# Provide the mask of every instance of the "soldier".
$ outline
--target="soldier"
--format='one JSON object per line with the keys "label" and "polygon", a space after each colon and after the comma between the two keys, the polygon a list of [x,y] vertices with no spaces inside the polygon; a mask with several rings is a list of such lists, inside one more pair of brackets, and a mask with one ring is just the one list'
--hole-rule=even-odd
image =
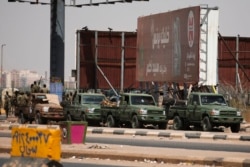
{"label": "soldier", "polygon": [[28,97],[25,93],[24,95],[24,92],[20,91],[19,95],[17,97],[17,102],[18,106],[25,107],[23,106],[27,106],[28,102]]}
{"label": "soldier", "polygon": [[43,84],[43,88],[41,89],[41,93],[49,93],[49,91],[47,87],[46,88],[46,84]]}
{"label": "soldier", "polygon": [[66,101],[67,103],[72,104],[72,95],[71,95],[67,93],[66,96]]}
{"label": "soldier", "polygon": [[34,84],[31,84],[30,89],[31,93],[34,93]]}
{"label": "soldier", "polygon": [[11,97],[8,92],[7,90],[4,98],[5,102],[4,103],[4,107],[6,114],[6,118],[8,118],[9,111],[11,107]]}
{"label": "soldier", "polygon": [[34,81],[33,86],[33,92],[35,93],[39,93],[40,91],[40,86],[36,83],[38,82]]}
{"label": "soldier", "polygon": [[70,92],[69,97],[69,101],[72,105],[73,100],[74,96],[73,98],[73,94],[74,93]]}
{"label": "soldier", "polygon": [[15,90],[14,93],[11,98],[11,113],[14,113],[15,111],[15,109],[17,105],[17,97],[19,93],[19,91],[17,90]]}

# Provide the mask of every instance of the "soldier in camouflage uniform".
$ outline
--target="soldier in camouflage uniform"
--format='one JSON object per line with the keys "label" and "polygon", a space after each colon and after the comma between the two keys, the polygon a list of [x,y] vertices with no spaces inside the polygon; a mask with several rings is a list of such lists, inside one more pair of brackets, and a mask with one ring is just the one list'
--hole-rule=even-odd
{"label": "soldier in camouflage uniform", "polygon": [[8,92],[7,90],[4,98],[5,102],[4,103],[4,107],[6,114],[6,118],[8,118],[9,112],[11,108],[11,97]]}
{"label": "soldier in camouflage uniform", "polygon": [[20,91],[19,95],[17,97],[17,105],[22,107],[27,106],[28,102],[28,97],[25,93]]}
{"label": "soldier in camouflage uniform", "polygon": [[17,97],[19,93],[19,91],[17,90],[15,90],[14,93],[11,98],[11,113],[15,113],[16,105],[17,107]]}
{"label": "soldier in camouflage uniform", "polygon": [[30,89],[31,93],[39,93],[40,91],[40,87],[35,80],[33,84],[32,83],[30,87],[31,91]]}
{"label": "soldier in camouflage uniform", "polygon": [[47,87],[46,88],[46,84],[43,84],[43,87],[41,89],[41,93],[49,93],[49,91]]}

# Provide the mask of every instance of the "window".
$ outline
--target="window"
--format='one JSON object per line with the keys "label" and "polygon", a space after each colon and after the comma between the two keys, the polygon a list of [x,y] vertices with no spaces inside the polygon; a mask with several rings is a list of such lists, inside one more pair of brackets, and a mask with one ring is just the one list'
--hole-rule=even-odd
{"label": "window", "polygon": [[198,95],[194,95],[193,98],[193,104],[192,102],[193,106],[195,101],[197,105],[200,105],[199,98],[199,96]]}
{"label": "window", "polygon": [[211,96],[207,95],[205,96],[201,96],[201,100],[202,104],[206,105],[207,104],[215,104],[226,105],[226,104],[225,100],[223,96],[213,96],[215,95]]}

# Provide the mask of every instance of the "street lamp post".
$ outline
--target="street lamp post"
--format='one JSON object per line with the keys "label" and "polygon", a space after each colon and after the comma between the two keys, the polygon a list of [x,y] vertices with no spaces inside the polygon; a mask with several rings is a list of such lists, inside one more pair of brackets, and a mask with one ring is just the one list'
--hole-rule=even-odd
{"label": "street lamp post", "polygon": [[3,90],[3,47],[7,45],[6,44],[2,44],[1,47],[1,87]]}

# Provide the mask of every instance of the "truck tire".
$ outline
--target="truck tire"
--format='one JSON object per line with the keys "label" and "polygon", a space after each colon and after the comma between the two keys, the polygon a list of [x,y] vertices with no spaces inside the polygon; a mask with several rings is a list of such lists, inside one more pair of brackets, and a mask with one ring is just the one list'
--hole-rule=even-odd
{"label": "truck tire", "polygon": [[21,113],[20,114],[18,117],[18,123],[20,124],[24,124],[26,121],[24,117],[24,115],[25,114]]}
{"label": "truck tire", "polygon": [[240,130],[240,124],[239,123],[237,124],[232,124],[230,127],[232,133],[238,133]]}
{"label": "truck tire", "polygon": [[138,120],[137,115],[133,115],[131,122],[131,127],[134,128],[141,128],[142,126],[140,121]]}
{"label": "truck tire", "polygon": [[107,120],[107,127],[115,127],[115,121],[112,115],[110,115],[112,114],[108,115]]}
{"label": "truck tire", "polygon": [[212,125],[211,124],[208,116],[205,116],[202,121],[202,127],[203,131],[211,131],[212,129]]}
{"label": "truck tire", "polygon": [[176,130],[182,130],[183,128],[183,123],[180,117],[179,116],[175,116],[173,120],[173,129]]}

